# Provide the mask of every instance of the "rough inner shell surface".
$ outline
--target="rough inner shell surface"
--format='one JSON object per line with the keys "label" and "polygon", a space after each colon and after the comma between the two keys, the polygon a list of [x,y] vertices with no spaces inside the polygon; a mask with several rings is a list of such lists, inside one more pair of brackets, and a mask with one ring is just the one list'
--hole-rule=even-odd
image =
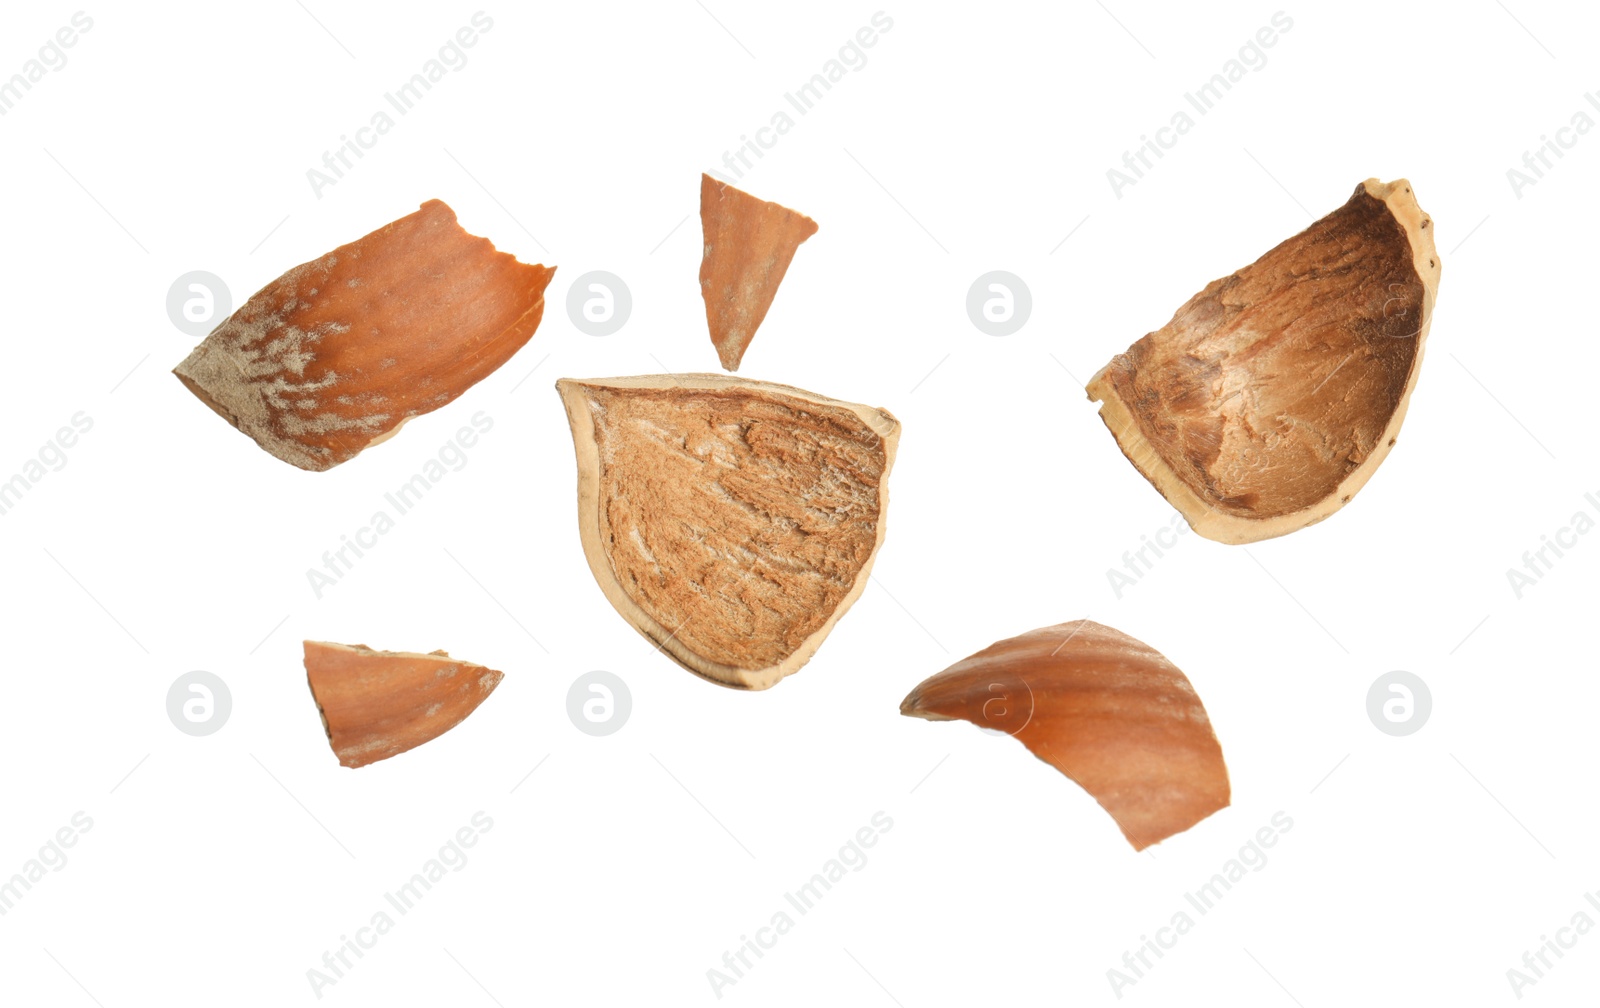
{"label": "rough inner shell surface", "polygon": [[1210,284],[1179,309],[1165,327],[1142,338],[1110,362],[1088,385],[1089,398],[1104,402],[1100,414],[1129,459],[1179,510],[1199,534],[1227,543],[1244,543],[1282,535],[1321,520],[1351,500],[1394,445],[1419,368],[1441,270],[1431,224],[1405,179],[1386,184],[1368,179],[1344,205],[1237,272]]}
{"label": "rough inner shell surface", "polygon": [[727,686],[764,689],[804,664],[863,587],[874,555],[883,538],[887,485],[899,424],[884,411],[822,397],[786,386],[713,375],[673,375],[558,382],[572,426],[579,464],[580,531],[591,568],[611,602],[642,633],[689,670]]}

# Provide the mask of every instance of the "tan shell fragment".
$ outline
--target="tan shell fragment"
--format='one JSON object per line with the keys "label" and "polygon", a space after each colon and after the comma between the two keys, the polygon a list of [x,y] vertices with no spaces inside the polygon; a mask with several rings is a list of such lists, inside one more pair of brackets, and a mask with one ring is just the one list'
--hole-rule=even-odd
{"label": "tan shell fragment", "polygon": [[699,276],[711,339],[725,370],[737,371],[747,347],[766,314],[798,246],[819,230],[817,224],[806,216],[772,202],[764,201],[702,174],[701,213],[704,240],[703,257]]}
{"label": "tan shell fragment", "polygon": [[606,597],[631,625],[681,665],[706,679],[738,689],[766,689],[805,664],[865,587],[875,554],[883,539],[888,480],[900,423],[887,412],[780,385],[710,374],[558,381],[574,438],[578,467],[579,526],[586,558]]}
{"label": "tan shell fragment", "polygon": [[1384,184],[1369,178],[1348,202],[1240,271],[1212,283],[1181,307],[1166,326],[1141,338],[1094,376],[1086,390],[1126,456],[1202,536],[1224,543],[1248,543],[1283,535],[1322,520],[1350,501],[1376,470],[1395,443],[1420,367],[1441,271],[1431,223],[1405,179]]}
{"label": "tan shell fragment", "polygon": [[408,419],[441,408],[494,371],[526,343],[539,325],[553,268],[524,264],[460,227],[452,210],[440,200],[429,200],[420,209],[318,259],[293,268],[261,290],[223,322],[173,371],[191,392],[275,457],[305,470],[324,471],[393,436]]}
{"label": "tan shell fragment", "polygon": [[304,651],[308,680],[332,747],[342,766],[356,768],[385,759],[426,743],[452,729],[476,709],[500,683],[504,673],[473,663],[452,659],[445,651],[422,653],[379,651],[360,645],[304,641]]}
{"label": "tan shell fragment", "polygon": [[901,714],[932,720],[961,719],[1015,736],[1034,754],[1086,789],[1112,817],[1138,851],[1187,829],[1230,803],[1230,786],[1223,756],[1204,707],[1187,677],[1159,652],[1126,634],[1085,619],[1036,630],[991,645],[921,683],[901,702]]}

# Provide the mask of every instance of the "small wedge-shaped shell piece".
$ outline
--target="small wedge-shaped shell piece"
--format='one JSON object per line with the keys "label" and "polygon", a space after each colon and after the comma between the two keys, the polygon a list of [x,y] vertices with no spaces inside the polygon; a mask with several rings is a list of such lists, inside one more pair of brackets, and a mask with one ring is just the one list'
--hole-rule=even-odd
{"label": "small wedge-shaped shell piece", "polygon": [[1086,619],[1035,630],[994,644],[921,683],[901,702],[901,714],[932,720],[961,719],[1015,736],[1034,754],[1083,787],[1110,814],[1134,849],[1141,850],[1187,829],[1230,803],[1230,785],[1222,754],[1205,709],[1187,677],[1158,651],[1125,634]]}
{"label": "small wedge-shaped shell piece", "polygon": [[1398,435],[1419,370],[1441,272],[1431,224],[1405,179],[1383,184],[1371,178],[1342,206],[1232,275],[1213,282],[1177,311],[1167,326],[1138,340],[1093,377],[1086,390],[1127,457],[1202,536],[1224,543],[1249,543],[1289,533],[1322,520],[1350,501],[1384,460]]}
{"label": "small wedge-shaped shell piece", "polygon": [[807,662],[865,587],[876,551],[883,540],[888,480],[900,423],[885,411],[819,396],[793,387],[709,374],[558,381],[573,434],[578,466],[579,527],[586,558],[607,599],[632,626],[685,668],[716,683],[742,689],[766,689]]}
{"label": "small wedge-shaped shell piece", "polygon": [[415,212],[311,262],[293,268],[255,294],[217,328],[173,371],[191,392],[275,457],[305,470],[326,471],[391,436],[410,418],[441,408],[494,371],[527,342],[541,322],[545,289],[555,269],[522,263],[460,227],[450,207],[432,199]]}
{"label": "small wedge-shaped shell piece", "polygon": [[699,275],[710,334],[724,370],[737,371],[747,347],[764,318],[798,246],[816,232],[819,226],[806,216],[775,203],[767,202],[702,174],[701,213],[704,241],[703,257]]}
{"label": "small wedge-shaped shell piece", "polygon": [[429,654],[372,650],[364,645],[304,641],[304,652],[308,681],[333,750],[343,766],[355,768],[386,759],[430,741],[456,726],[481,704],[502,680],[502,672],[453,658],[441,650]]}

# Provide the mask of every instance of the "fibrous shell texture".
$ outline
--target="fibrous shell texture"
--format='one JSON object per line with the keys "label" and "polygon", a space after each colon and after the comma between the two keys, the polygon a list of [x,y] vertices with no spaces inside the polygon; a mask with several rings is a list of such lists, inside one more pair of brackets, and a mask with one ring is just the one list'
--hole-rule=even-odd
{"label": "fibrous shell texture", "polygon": [[725,370],[737,371],[747,347],[765,317],[798,246],[817,231],[817,224],[806,216],[772,202],[764,201],[702,174],[701,213],[704,240],[703,257],[699,275],[710,336]]}
{"label": "fibrous shell texture", "polygon": [[607,598],[629,623],[685,668],[719,684],[746,689],[767,689],[810,659],[837,621],[863,590],[883,535],[888,484],[900,423],[885,411],[819,396],[793,387],[708,373],[559,381],[577,453],[580,534],[588,563]]}
{"label": "fibrous shell texture", "polygon": [[901,703],[901,714],[932,720],[960,719],[1013,735],[1037,756],[1083,787],[1112,817],[1134,849],[1142,849],[1187,829],[1230,803],[1230,786],[1223,756],[1206,711],[1188,678],[1160,652],[1123,633],[1085,619],[1042,628],[996,643],[920,683]]}
{"label": "fibrous shell texture", "polygon": [[1214,281],[1177,311],[1167,326],[1138,340],[1094,377],[1087,390],[1126,456],[1202,536],[1226,543],[1247,543],[1280,536],[1320,521],[1352,500],[1394,446],[1418,375],[1441,270],[1431,223],[1405,179],[1383,184],[1372,178],[1360,185],[1347,203],[1229,277]]}
{"label": "fibrous shell texture", "polygon": [[259,291],[220,325],[173,371],[191,392],[275,457],[305,470],[326,471],[391,436],[410,418],[441,408],[494,371],[529,340],[542,318],[544,291],[555,269],[522,263],[460,227],[450,207],[432,199],[415,212],[315,260],[295,267]]}
{"label": "fibrous shell texture", "polygon": [[304,641],[304,658],[309,686],[322,717],[331,746],[343,767],[359,767],[383,760],[426,743],[452,729],[476,709],[504,678],[501,672],[450,657],[445,651],[422,653],[379,651],[360,645]]}

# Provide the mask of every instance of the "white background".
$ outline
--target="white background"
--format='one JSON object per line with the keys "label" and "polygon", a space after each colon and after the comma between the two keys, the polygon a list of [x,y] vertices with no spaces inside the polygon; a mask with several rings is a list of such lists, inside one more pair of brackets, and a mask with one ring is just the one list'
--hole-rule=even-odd
{"label": "white background", "polygon": [[[476,5],[307,2],[91,7],[92,30],[0,120],[6,392],[0,411],[0,478],[10,478],[80,409],[95,426],[0,524],[6,622],[0,877],[9,877],[80,809],[94,820],[69,857],[0,919],[0,999],[14,1004],[310,1005],[310,970],[481,809],[495,825],[449,876],[321,998],[346,1005],[713,1004],[708,974],[879,810],[894,828],[721,999],[749,1005],[1116,1004],[1107,974],[1279,810],[1292,831],[1121,1000],[1151,1005],[1512,1004],[1506,970],[1571,919],[1600,881],[1594,838],[1594,587],[1600,535],[1588,535],[1518,600],[1505,575],[1600,492],[1592,445],[1597,130],[1519,198],[1505,176],[1597,90],[1594,9],[1529,0],[1420,7],[1364,2],[1284,7],[1294,26],[1143,180],[1116,198],[1105,174],[1271,20],[1274,4],[886,6],[894,27],[738,184],[817,219],[740,373],[891,409],[905,425],[876,579],[809,666],[767,693],[729,692],[681,671],[623,623],[593,583],[576,536],[572,447],[554,379],[716,368],[698,291],[698,181],[880,9],[832,1],[780,7],[722,1],[488,7],[494,28],[343,180],[316,197],[305,175],[480,9]],[[1319,526],[1249,548],[1188,536],[1119,600],[1105,574],[1173,513],[1119,453],[1080,383],[1198,290],[1337,206],[1368,176],[1409,178],[1436,226],[1443,276],[1429,348],[1399,445],[1355,502]],[[524,351],[457,402],[328,474],[279,463],[211,413],[167,373],[195,344],[166,318],[167,287],[189,269],[218,273],[241,300],[281,273],[437,198],[523,261],[558,264],[543,325]],[[1011,739],[899,717],[897,703],[916,682],[1001,637],[1085,616],[1133,633],[1176,661],[1204,697],[1231,769],[1234,806],[1138,855],[1090,798]],[[423,748],[354,772],[330,753],[300,666],[304,637],[452,654],[506,671],[502,687],[462,726]],[[319,601],[305,577],[479,409],[496,425],[451,475]],[[610,738],[581,735],[565,714],[568,685],[594,668],[618,673],[633,690],[633,718]],[[232,687],[233,717],[211,737],[181,735],[164,710],[168,685],[194,668],[216,672]],[[570,281],[600,268],[631,286],[634,315],[613,337],[583,336],[564,310]],[[1034,315],[1015,336],[981,335],[963,308],[974,277],[1011,270],[1032,288]],[[1364,709],[1372,680],[1400,668],[1432,686],[1433,718],[1406,739],[1380,734]],[[77,9],[45,2],[0,15],[0,76],[16,72]],[[1585,935],[1522,1000],[1572,1006],[1600,982],[1600,936]]]}

